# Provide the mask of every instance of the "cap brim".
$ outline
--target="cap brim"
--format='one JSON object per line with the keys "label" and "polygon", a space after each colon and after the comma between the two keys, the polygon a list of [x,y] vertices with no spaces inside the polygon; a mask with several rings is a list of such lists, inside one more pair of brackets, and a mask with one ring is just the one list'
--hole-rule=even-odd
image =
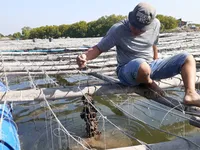
{"label": "cap brim", "polygon": [[150,24],[145,26],[140,29],[142,31],[146,31],[152,29],[153,29],[154,25],[153,26],[153,22],[151,23]]}
{"label": "cap brim", "polygon": [[141,30],[142,31],[146,31],[152,29],[153,29],[154,25],[153,26],[154,21],[153,21],[148,25],[144,25],[138,24],[135,22],[130,23],[131,25],[137,29]]}

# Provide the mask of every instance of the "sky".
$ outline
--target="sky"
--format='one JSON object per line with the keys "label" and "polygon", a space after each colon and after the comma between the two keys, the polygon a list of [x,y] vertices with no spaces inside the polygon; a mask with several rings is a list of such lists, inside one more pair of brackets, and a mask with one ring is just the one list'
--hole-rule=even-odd
{"label": "sky", "polygon": [[88,22],[96,20],[103,16],[108,16],[113,14],[117,15],[121,15],[125,16],[140,2],[145,2],[149,3],[155,7],[157,11],[157,14],[172,16],[178,19],[181,18],[185,21],[189,21],[192,23],[200,23],[200,16],[199,18],[200,10],[200,0],[146,0],[140,1],[142,0],[0,0],[1,7],[0,12],[0,33],[4,35],[12,34],[16,32],[21,32],[21,27],[28,26],[32,28],[49,25],[53,25],[70,24],[81,21],[85,21]]}

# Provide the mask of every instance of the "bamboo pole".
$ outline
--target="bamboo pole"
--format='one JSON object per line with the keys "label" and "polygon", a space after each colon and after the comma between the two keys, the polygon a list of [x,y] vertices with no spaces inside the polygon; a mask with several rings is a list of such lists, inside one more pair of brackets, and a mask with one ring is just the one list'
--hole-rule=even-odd
{"label": "bamboo pole", "polygon": [[[32,56],[26,55],[28,56],[21,55],[23,56],[7,56],[1,55],[0,60],[3,59],[5,61],[11,61],[16,60],[21,61],[25,60],[34,61],[46,61],[53,60],[51,61],[62,60],[67,60],[76,59],[76,58],[78,54],[70,55],[63,55],[63,54],[61,55],[57,54],[59,55],[55,55],[51,54],[53,55],[46,55]],[[112,57],[116,55],[116,52],[111,51],[111,52],[102,53],[99,57],[100,58],[107,58]],[[4,58],[1,58],[2,57]]]}
{"label": "bamboo pole", "polygon": [[[74,59],[70,59],[72,60],[59,60],[55,61],[57,60],[53,61],[34,61],[30,62],[24,61],[12,61],[0,62],[0,66],[11,67],[19,67],[19,65],[28,66],[26,67],[31,66],[48,66],[48,65],[50,66],[55,65],[53,66],[59,65],[57,66],[62,65],[68,65],[75,64],[76,66],[76,60]],[[108,58],[104,59],[102,58],[98,58],[93,60],[92,60],[87,63],[90,64],[99,63],[103,62],[116,61],[116,58]]]}
{"label": "bamboo pole", "polygon": [[[36,74],[44,71],[48,73],[53,72],[57,73],[61,71],[61,72],[64,71],[66,73],[76,73],[80,72],[80,71],[77,65],[62,65],[42,66],[22,66],[22,65],[18,67],[0,67],[0,74],[3,74],[5,70],[5,72],[9,75],[10,74],[16,73],[17,74],[21,74],[21,73],[29,71],[31,73]],[[116,69],[116,65],[112,65],[108,64],[106,66],[105,64],[103,68],[102,66],[100,67],[91,65],[90,67],[83,71],[84,72],[94,72],[99,71],[104,72],[115,71]]]}
{"label": "bamboo pole", "polygon": [[[44,75],[46,73],[50,75],[61,74],[77,74],[82,73],[86,74],[92,72],[102,72],[104,74],[115,74],[116,67],[110,67],[98,68],[94,68],[85,70],[81,70],[81,72],[76,65],[76,68],[72,69],[60,70],[56,69],[48,70],[41,70],[43,69],[32,71],[34,70],[30,71],[29,69],[29,73],[32,75]],[[26,75],[28,74],[25,68],[22,72],[22,70],[19,71],[9,72],[8,73],[9,69],[6,73],[6,75]],[[1,73],[0,71],[0,75],[3,75],[4,74],[3,70]]]}
{"label": "bamboo pole", "polygon": [[45,52],[10,52],[2,51],[4,52],[0,51],[1,54],[5,56],[6,55],[10,55],[14,56],[15,55],[19,56],[26,55],[47,55],[47,53]]}
{"label": "bamboo pole", "polygon": [[[15,62],[17,61],[7,62],[0,62],[0,66],[9,67],[19,67],[19,65],[28,66],[26,67],[31,66],[45,66],[60,65],[69,65],[69,63],[73,62],[70,60],[71,61],[66,60],[62,61],[63,60],[59,60],[57,61],[37,61],[31,62],[23,61],[19,61]],[[75,63],[74,61],[73,63]]]}

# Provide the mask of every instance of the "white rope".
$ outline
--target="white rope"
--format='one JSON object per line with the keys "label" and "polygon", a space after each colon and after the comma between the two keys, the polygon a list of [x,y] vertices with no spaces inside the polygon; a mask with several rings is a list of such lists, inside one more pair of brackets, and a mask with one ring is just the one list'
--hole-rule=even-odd
{"label": "white rope", "polygon": [[[33,81],[33,79],[28,69],[25,70],[27,71],[30,81],[32,81],[32,84],[35,89],[36,87],[36,86]],[[105,120],[107,120],[109,122],[107,119],[107,117],[102,115],[102,113],[101,113],[103,120],[103,129],[105,129]],[[46,78],[47,78],[51,79],[46,71],[42,70],[42,73],[43,71],[46,76]],[[170,112],[174,109],[170,110],[168,113],[167,111],[166,117],[167,115],[167,114],[172,113]],[[59,69],[55,67],[58,71],[59,73],[60,70]],[[67,132],[64,130],[62,130],[66,133],[70,133],[68,132]],[[43,90],[42,92],[42,93],[45,98],[44,92],[43,94]],[[47,101],[47,99],[46,101],[44,97],[45,102],[48,103]],[[115,124],[112,126],[117,126]],[[119,127],[119,132],[121,130]],[[80,87],[80,83],[79,81],[79,85]],[[47,105],[51,106],[49,104],[46,105],[49,106]],[[8,84],[7,80],[6,83]],[[8,79],[6,78],[5,78],[6,80]],[[176,106],[174,107],[179,107],[177,106]],[[52,58],[51,60],[53,61]],[[53,65],[52,68],[54,67]],[[55,81],[54,82],[57,84]],[[106,144],[105,147],[106,149]],[[105,136],[103,137],[105,138]],[[105,141],[105,139],[103,140]],[[16,62],[16,59],[15,60]],[[55,66],[55,63],[54,64]],[[184,114],[184,111],[183,112]],[[112,125],[112,122],[111,123]],[[52,141],[53,143],[53,140]]]}
{"label": "white rope", "polygon": [[[47,100],[46,99],[46,98],[42,90],[41,89],[43,97],[49,109],[52,113],[56,120],[63,129],[68,136],[69,136],[82,146],[84,149],[89,149],[86,147],[81,143],[74,138],[74,137],[69,134],[69,133],[64,127],[56,116],[52,109],[51,108]],[[32,84],[34,88],[35,90],[36,88],[36,86],[34,82],[33,83],[33,78],[32,78],[30,73],[28,69],[26,68],[27,71],[29,76],[30,81]],[[53,149],[54,149],[53,134],[52,136],[53,131],[52,126],[50,128],[52,132],[51,133],[51,137],[52,141],[51,139],[52,144],[51,144]],[[47,75],[45,76],[51,79],[47,74],[45,71],[43,72]],[[15,60],[17,61],[16,58]],[[21,62],[20,63],[23,65]]]}
{"label": "white rope", "polygon": [[161,127],[162,124],[165,119],[169,113],[181,105],[178,105],[172,108],[166,113],[161,122],[159,126]]}
{"label": "white rope", "polygon": [[15,61],[20,63],[23,67],[24,66],[24,69],[25,67],[25,69],[27,73],[29,78],[29,82],[30,82],[34,89],[36,89],[36,86],[31,75],[31,74],[26,66],[22,65],[24,64],[23,63],[19,61],[14,57],[13,57]]}
{"label": "white rope", "polygon": [[172,133],[158,128],[151,125],[147,123],[140,119],[139,119],[136,117],[132,115],[128,112],[120,107],[119,108],[117,104],[115,104],[111,99],[110,101],[114,104],[113,105],[117,107],[115,108],[117,108],[124,112],[132,117],[145,124],[149,126],[162,132],[166,133],[170,135],[172,135],[176,137],[178,137],[187,141],[193,144],[199,148],[200,148],[200,145],[199,145],[188,139],[178,135]]}
{"label": "white rope", "polygon": [[[156,91],[150,88],[148,88],[149,90],[158,95],[163,99],[171,104],[173,105],[171,106],[175,105],[166,98]],[[183,106],[179,100],[176,100],[179,104],[181,106],[182,110],[179,111],[183,111],[182,112],[184,115],[185,113]]]}
{"label": "white rope", "polygon": [[[88,100],[86,95],[82,93],[85,97],[87,100],[87,101],[91,106],[95,108],[95,109],[102,117],[104,119],[107,121],[121,132],[130,138],[134,139],[135,140],[139,143],[146,146],[147,148],[151,150],[151,148],[144,142],[134,137],[128,133],[124,131],[119,127],[116,125],[105,116],[89,101],[91,100]],[[80,90],[82,92],[80,88],[81,87],[78,87]]]}

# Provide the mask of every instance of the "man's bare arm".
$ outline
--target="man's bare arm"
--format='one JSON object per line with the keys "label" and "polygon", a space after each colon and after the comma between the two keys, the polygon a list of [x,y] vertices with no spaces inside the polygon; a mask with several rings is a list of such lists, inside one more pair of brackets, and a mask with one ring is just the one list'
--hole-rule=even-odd
{"label": "man's bare arm", "polygon": [[84,53],[76,57],[78,58],[76,60],[79,67],[79,68],[83,68],[86,67],[86,64],[88,60],[91,60],[97,58],[102,52],[97,48],[99,47],[95,46],[91,48],[90,48]]}
{"label": "man's bare arm", "polygon": [[153,58],[154,60],[158,59],[158,49],[156,45],[153,45]]}

